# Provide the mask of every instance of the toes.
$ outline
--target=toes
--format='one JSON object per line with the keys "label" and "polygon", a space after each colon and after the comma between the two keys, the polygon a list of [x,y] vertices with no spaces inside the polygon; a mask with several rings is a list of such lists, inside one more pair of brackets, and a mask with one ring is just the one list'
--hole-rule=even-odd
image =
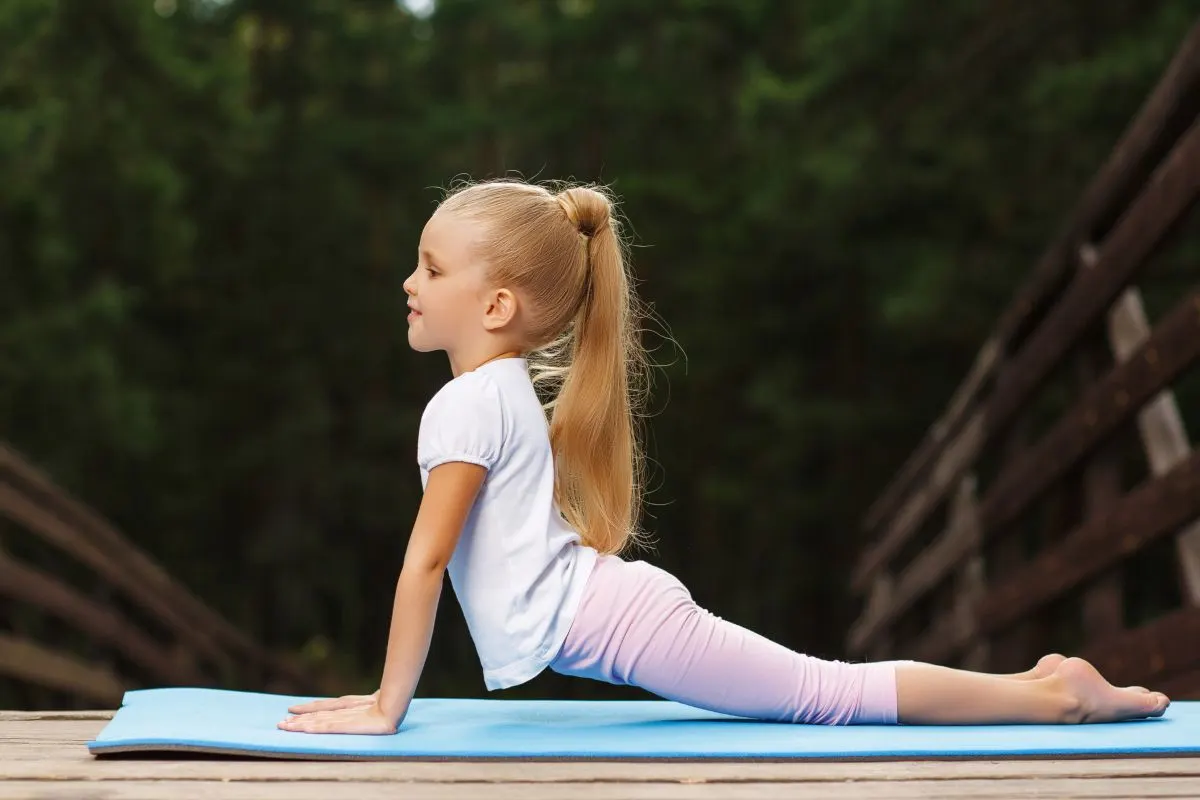
{"label": "toes", "polygon": [[1166,697],[1160,693],[1143,690],[1138,691],[1142,687],[1133,687],[1121,691],[1122,698],[1116,710],[1116,717],[1120,719],[1161,716],[1169,703]]}
{"label": "toes", "polygon": [[1055,669],[1055,679],[1061,682],[1063,689],[1080,703],[1080,721],[1091,722],[1108,722],[1161,716],[1169,704],[1169,699],[1160,692],[1152,692],[1141,686],[1113,687],[1088,661],[1078,658],[1066,658]]}

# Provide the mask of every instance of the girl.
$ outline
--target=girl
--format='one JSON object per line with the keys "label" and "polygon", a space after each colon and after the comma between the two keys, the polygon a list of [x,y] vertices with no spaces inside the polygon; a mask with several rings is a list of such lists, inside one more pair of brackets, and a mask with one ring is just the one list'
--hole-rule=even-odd
{"label": "girl", "polygon": [[[647,362],[637,337],[640,309],[609,198],[603,189],[576,186],[558,191],[513,180],[461,187],[442,203],[423,229],[415,272],[403,284],[409,299],[408,338],[414,350],[447,352],[453,376],[428,403],[420,422],[417,453],[424,491],[397,584],[385,666],[378,692],[297,704],[277,727],[296,732],[390,734],[397,731],[409,708],[428,652],[444,572],[448,571],[491,690],[519,685],[549,668],[559,673],[639,686],[666,699],[738,716],[793,723],[890,723],[933,724],[1097,722],[1161,716],[1168,697],[1139,687],[1114,688],[1087,661],[1048,654],[1027,672],[1011,675],[984,674],[913,662],[842,663],[805,656],[701,609],[678,579],[646,562],[622,560],[618,554],[639,541],[642,459],[635,428]],[[545,381],[556,391],[543,408],[534,386]]]}

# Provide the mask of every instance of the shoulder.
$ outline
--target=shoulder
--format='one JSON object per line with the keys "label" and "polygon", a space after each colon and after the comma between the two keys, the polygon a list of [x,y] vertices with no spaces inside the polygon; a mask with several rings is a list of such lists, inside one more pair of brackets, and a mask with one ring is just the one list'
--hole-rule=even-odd
{"label": "shoulder", "polygon": [[418,462],[427,469],[449,460],[466,461],[492,467],[500,456],[506,437],[506,426],[501,394],[495,382],[485,374],[470,372],[457,377],[446,384],[431,398],[422,415],[418,437]]}
{"label": "shoulder", "polygon": [[445,412],[451,413],[499,409],[501,402],[499,387],[491,377],[484,373],[473,371],[463,374],[444,384],[433,396],[427,404],[423,415],[423,419]]}

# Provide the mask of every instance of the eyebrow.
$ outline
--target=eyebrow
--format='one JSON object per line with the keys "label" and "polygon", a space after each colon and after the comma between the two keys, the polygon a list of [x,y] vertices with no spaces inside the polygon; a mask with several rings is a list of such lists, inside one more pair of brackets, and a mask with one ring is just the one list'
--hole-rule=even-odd
{"label": "eyebrow", "polygon": [[440,264],[440,259],[433,253],[429,250],[424,248],[419,248],[418,253],[420,257],[423,257],[427,261],[435,262]]}

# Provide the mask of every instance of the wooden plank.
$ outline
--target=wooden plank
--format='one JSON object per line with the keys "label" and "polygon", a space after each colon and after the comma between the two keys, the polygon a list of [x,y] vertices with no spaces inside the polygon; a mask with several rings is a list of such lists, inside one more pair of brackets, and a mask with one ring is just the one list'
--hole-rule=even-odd
{"label": "wooden plank", "polygon": [[[989,661],[989,668],[995,672],[1014,672],[1027,668],[1029,663],[1028,656],[1033,647],[1033,639],[1037,632],[1029,625],[1018,625],[997,636],[982,635],[978,625],[978,604],[984,598],[978,598],[972,615],[975,625],[972,632],[956,629],[951,631],[951,640],[965,642],[986,642],[992,657]],[[994,583],[1011,575],[1026,562],[1025,545],[1022,537],[1015,535],[1005,535],[984,550],[989,580]],[[1030,450],[1030,416],[1025,414],[1018,417],[1005,433],[1000,449],[1000,471],[1009,468],[1018,461]]]}
{"label": "wooden plank", "polygon": [[[976,476],[970,472],[963,480],[956,495],[951,512],[951,520],[964,531],[960,535],[971,543],[963,568],[958,573],[955,586],[955,601],[951,616],[960,633],[969,640],[974,638],[977,625],[974,613],[977,605],[986,593],[986,580],[985,567],[981,548],[982,540],[977,493],[978,489]],[[981,639],[964,658],[963,668],[978,671],[984,671],[991,659],[989,643]]]}
{"label": "wooden plank", "polygon": [[1195,645],[1200,639],[1200,609],[1185,607],[1169,613],[1135,629],[1126,631],[1090,646],[1084,651],[1083,656],[1090,661],[1115,685],[1130,685],[1166,673],[1178,673],[1200,668],[1200,652]]}
{"label": "wooden plank", "polygon": [[[1197,121],[1111,235],[1094,265],[1082,272],[1012,364],[998,378],[996,392],[988,406],[988,426],[1003,425],[1076,342],[1083,331],[1111,306],[1164,234],[1194,198],[1200,183],[1200,125]],[[1170,326],[1164,321],[1163,332],[1152,337],[1153,356],[1159,357],[1159,364],[1150,358],[1142,360],[1150,374],[1175,374],[1193,359],[1196,348],[1179,339],[1182,329],[1195,330],[1197,308],[1180,308],[1174,314]],[[1147,388],[1160,389],[1142,370],[1129,368],[1139,360],[1134,358],[1113,372],[1135,375],[1140,379],[1126,388],[1118,377],[1096,391],[1126,389],[1126,395],[1117,391],[1110,399],[1118,408],[1105,410],[1123,420],[1131,402],[1139,406],[1153,394],[1142,396]],[[1006,492],[991,492],[981,513],[987,525],[997,513],[999,520],[1012,519],[1034,482],[1021,480],[1019,476],[1007,476]],[[1052,448],[1061,442],[1046,441],[1037,456],[1055,455]],[[1056,433],[1064,442],[1080,436],[1078,431]],[[1085,412],[1081,421],[1086,428],[1096,425]],[[1187,304],[1195,304],[1197,293],[1188,294]],[[1101,399],[1094,393],[1088,399],[1095,403]],[[1135,389],[1140,391],[1136,400],[1130,396]],[[1150,356],[1152,352],[1149,345],[1144,352]]]}
{"label": "wooden plank", "polygon": [[125,683],[115,675],[77,660],[69,654],[58,652],[21,638],[0,633],[0,673],[33,684],[70,692],[100,703],[119,704],[126,688]]}
{"label": "wooden plank", "polygon": [[[1200,454],[1194,454],[1169,474],[1146,482],[1117,502],[1107,516],[1086,522],[1067,535],[1062,542],[1036,557],[1033,561],[1008,577],[997,581],[977,610],[978,636],[1000,630],[1158,537],[1169,534],[1183,524],[1200,516]],[[914,644],[913,651],[921,654],[921,660],[942,662],[967,645],[970,640],[951,627],[938,627],[931,630]]]}
{"label": "wooden plank", "polygon": [[[989,665],[992,670],[1001,673],[1014,672],[1027,668],[1033,660],[1033,653],[1039,649],[1036,643],[1042,632],[1035,619],[1024,619],[1004,630],[993,633],[983,629],[980,618],[980,609],[987,596],[978,600],[972,610],[973,627],[969,630],[958,628],[952,630],[949,640],[956,643],[955,653],[961,652],[974,641],[987,641],[992,656]],[[987,556],[992,585],[1003,581],[1019,571],[1026,564],[1025,545],[1021,538],[1014,536],[1002,537]],[[931,660],[940,662],[949,656],[935,650]]]}
{"label": "wooden plank", "polygon": [[974,414],[961,431],[939,456],[927,484],[915,492],[907,499],[884,535],[860,561],[852,578],[852,587],[859,591],[902,547],[915,532],[945,495],[950,486],[957,482],[977,457],[986,437],[986,422],[984,413],[980,411]]}
{"label": "wooden plank", "polygon": [[902,615],[922,596],[933,589],[945,576],[945,572],[938,572],[935,565],[946,562],[963,560],[970,552],[978,552],[980,539],[977,512],[973,515],[965,513],[968,501],[962,495],[974,492],[974,481],[963,479],[945,533],[938,538],[931,547],[921,552],[888,594],[886,601],[873,604],[867,613],[852,626],[848,638],[848,647],[853,653],[861,652],[874,641],[888,624]]}
{"label": "wooden plank", "polygon": [[256,781],[307,782],[360,781],[403,783],[475,784],[518,781],[554,784],[594,781],[660,782],[681,781],[732,782],[742,780],[785,782],[799,781],[833,783],[861,780],[921,781],[972,779],[1008,780],[1035,778],[1144,778],[1200,776],[1200,758],[1183,756],[1166,758],[901,760],[862,761],[788,760],[759,762],[730,760],[678,761],[605,761],[601,760],[549,761],[359,761],[351,762],[216,758],[95,758],[82,746],[100,732],[102,723],[28,721],[0,723],[0,782],[14,779],[55,781],[88,780],[105,785],[120,780]]}
{"label": "wooden plank", "polygon": [[[1112,779],[1014,780],[1006,783],[1001,795],[992,781],[922,782],[849,781],[842,784],[764,783],[746,780],[726,783],[687,781],[668,783],[600,782],[592,781],[552,785],[518,782],[485,785],[471,788],[438,784],[410,784],[402,787],[405,800],[461,800],[464,796],[537,800],[569,797],[584,800],[664,800],[682,798],[733,800],[775,800],[782,795],[803,800],[818,798],[862,798],[866,800],[938,800],[970,798],[1090,798],[1109,800],[1136,798],[1196,798],[1200,783],[1195,777],[1146,779],[1140,778]],[[126,781],[101,787],[86,782],[70,783],[57,787],[43,782],[14,781],[0,784],[0,800],[68,797],[78,800],[135,800],[202,796],[207,800],[334,800],[341,798],[396,800],[398,787],[384,783],[346,781],[275,783],[213,782],[198,786],[193,782],[163,781],[148,782]]]}
{"label": "wooden plank", "polygon": [[1200,516],[1200,452],[1187,459],[1166,475],[1147,481],[1116,503],[1109,514],[1086,522],[1066,536],[1061,543],[1038,555],[1015,575],[992,588],[979,609],[980,628],[985,631],[998,630],[1025,616],[1079,583],[1092,577],[1148,544]]}
{"label": "wooden plank", "polygon": [[63,620],[95,639],[115,647],[132,661],[166,682],[181,685],[206,686],[213,683],[191,664],[172,656],[138,628],[120,617],[109,608],[95,605],[86,597],[47,574],[17,561],[0,550],[0,594],[37,607]]}
{"label": "wooden plank", "polygon": [[[1083,637],[1084,641],[1098,641],[1115,634],[1124,628],[1124,584],[1122,571],[1116,567],[1093,579],[1082,593],[1080,612]],[[1100,447],[1084,467],[1081,484],[1081,520],[1085,521],[1101,517],[1106,514],[1123,491],[1121,458],[1111,441]],[[1085,390],[1101,376],[1106,366],[1101,347],[1097,346],[1083,352],[1080,359],[1080,381]],[[1117,362],[1127,362],[1134,353],[1130,352]],[[1144,347],[1146,336],[1138,345]]]}
{"label": "wooden plank", "polygon": [[936,421],[920,444],[882,494],[868,510],[863,527],[869,532],[879,529],[885,520],[897,511],[904,496],[910,492],[917,480],[926,474],[942,453],[942,448],[952,435],[957,434],[968,417],[968,413],[978,405],[978,397],[998,369],[1004,349],[1000,340],[993,336],[984,343],[963,382],[953,395],[944,415]]}
{"label": "wooden plank", "polygon": [[[1140,436],[1152,475],[1163,475],[1193,450],[1173,391],[1164,390],[1139,411],[1137,422]],[[1108,335],[1117,361],[1126,361],[1150,337],[1150,329],[1139,290],[1134,286],[1124,292],[1110,312],[1108,320]],[[1176,552],[1184,598],[1192,605],[1200,605],[1200,522],[1187,526],[1176,538]],[[1085,260],[1095,260],[1094,248],[1084,247],[1080,255]]]}
{"label": "wooden plank", "polygon": [[0,781],[19,779],[53,782],[84,779],[104,783],[121,780],[260,781],[264,782],[351,781],[464,784],[499,782],[573,783],[590,780],[642,782],[687,781],[731,782],[745,779],[778,782],[800,781],[835,783],[858,780],[921,780],[1063,778],[1179,777],[1200,774],[1200,758],[1183,756],[1164,758],[900,760],[853,761],[809,760],[747,761],[743,760],[663,761],[569,760],[529,761],[312,761],[248,758],[95,758],[82,746],[100,732],[103,723],[29,721],[0,723]]}
{"label": "wooden plank", "polygon": [[1123,133],[1110,154],[1082,194],[1082,198],[1050,248],[999,320],[997,330],[1012,334],[1031,312],[1046,301],[1071,275],[1076,266],[1075,253],[1080,244],[1103,239],[1111,225],[1174,143],[1175,132],[1184,130],[1195,118],[1194,98],[1200,79],[1200,22],[1196,22],[1188,32],[1159,81]]}
{"label": "wooden plank", "polygon": [[[968,425],[944,450],[958,450],[954,458],[938,459],[943,471],[930,476],[927,488],[915,492],[878,542],[863,557],[852,575],[852,589],[861,592],[874,574],[898,552],[943,498],[946,492],[994,435],[1010,421],[1038,385],[1062,359],[1089,325],[1097,321],[1138,271],[1164,235],[1192,203],[1200,186],[1200,120],[1196,121],[1154,174],[1105,242],[1095,265],[1080,272],[1017,355],[999,371],[994,392],[983,409],[979,431]],[[986,508],[981,512],[986,523],[990,516]]]}
{"label": "wooden plank", "polygon": [[[1113,635],[1124,628],[1124,585],[1122,573],[1115,567],[1094,579],[1083,593],[1081,607],[1083,636],[1085,641],[1098,641]],[[1112,507],[1121,492],[1120,463],[1116,453],[1109,448],[1093,460],[1085,470],[1084,489],[1085,520],[1101,519]]]}
{"label": "wooden plank", "polygon": [[1085,190],[1052,243],[998,321],[995,331],[988,337],[962,385],[956,390],[946,412],[933,426],[891,482],[867,511],[863,527],[875,532],[898,509],[901,500],[925,474],[947,440],[956,433],[969,412],[978,405],[977,398],[992,379],[1020,326],[1026,325],[1030,314],[1056,292],[1074,267],[1074,251],[1081,243],[1095,240],[1104,221],[1131,196],[1137,183],[1149,172],[1181,114],[1189,112],[1185,102],[1200,81],[1200,22],[1194,24],[1160,79]]}
{"label": "wooden plank", "polygon": [[[108,523],[56,484],[13,450],[0,443],[0,483],[7,479],[12,492],[38,495],[48,501],[35,504],[79,532],[75,539],[86,539],[92,545],[88,550],[103,552],[126,573],[131,575],[140,602],[153,609],[170,607],[172,619],[184,619],[182,626],[171,623],[179,634],[216,661],[225,663],[230,657],[218,647],[230,647],[242,661],[248,661],[284,677],[297,689],[315,687],[319,682],[285,656],[266,651],[177,582],[158,564],[141,550],[130,543]],[[129,583],[114,583],[123,590],[129,592]]]}
{"label": "wooden plank", "polygon": [[[0,710],[0,723],[11,722],[29,722],[33,721],[42,722],[60,722],[66,720],[101,720],[106,722],[114,716],[115,711],[111,709],[71,710],[49,710],[20,711]],[[0,744],[4,741],[4,728],[0,725]]]}
{"label": "wooden plank", "polygon": [[145,584],[123,564],[77,530],[31,500],[5,481],[0,474],[0,514],[40,535],[91,568],[136,601],[148,612],[156,616],[181,638],[200,653],[225,669],[232,668],[231,656],[214,641],[211,634],[199,629],[173,605],[165,602],[152,586]]}
{"label": "wooden plank", "polygon": [[97,734],[104,722],[30,720],[25,722],[0,722],[0,788],[10,797],[202,797],[211,800],[227,797],[374,797],[484,797],[541,798],[552,797],[855,797],[955,798],[968,797],[1169,797],[1200,793],[1200,758],[990,759],[900,761],[717,761],[681,762],[559,761],[333,762],[254,759],[168,758],[94,759],[82,745]]}
{"label": "wooden plank", "polygon": [[[1035,498],[1113,431],[1200,356],[1200,289],[1187,295],[1134,355],[1114,367],[1106,377],[1085,393],[1077,405],[1036,444],[1010,459],[980,502],[979,516],[983,541],[989,541],[1022,513]],[[852,652],[862,652],[878,634],[964,559],[971,545],[959,538],[958,526],[952,525],[896,578],[895,595],[870,618],[861,620],[852,628],[849,643]]]}

